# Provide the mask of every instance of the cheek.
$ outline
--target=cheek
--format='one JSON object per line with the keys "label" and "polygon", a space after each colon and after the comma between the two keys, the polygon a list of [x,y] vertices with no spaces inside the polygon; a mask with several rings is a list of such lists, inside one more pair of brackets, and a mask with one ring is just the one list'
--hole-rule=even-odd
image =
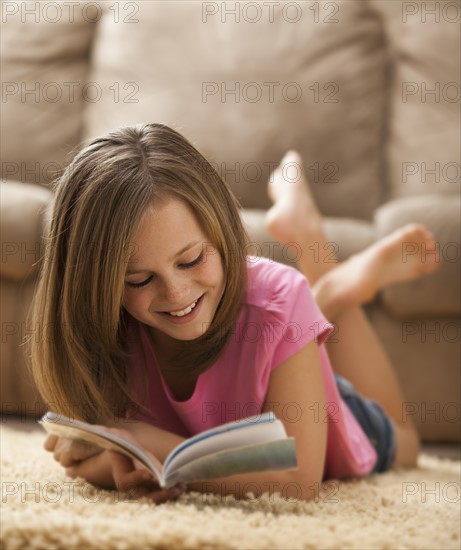
{"label": "cheek", "polygon": [[146,295],[141,291],[136,291],[131,289],[125,290],[123,301],[123,305],[128,312],[132,312],[141,311],[145,308],[149,301]]}
{"label": "cheek", "polygon": [[215,287],[221,287],[224,283],[224,275],[223,268],[221,260],[218,256],[208,257],[207,261],[202,264],[200,271],[200,277],[203,283]]}

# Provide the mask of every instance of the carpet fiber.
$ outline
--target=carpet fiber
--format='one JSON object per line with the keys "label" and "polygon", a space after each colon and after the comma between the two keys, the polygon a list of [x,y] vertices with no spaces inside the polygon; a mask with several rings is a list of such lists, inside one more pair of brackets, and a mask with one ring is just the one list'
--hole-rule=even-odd
{"label": "carpet fiber", "polygon": [[460,549],[460,462],[421,455],[417,469],[390,472],[359,481],[341,482],[333,481],[320,486],[316,500],[308,503],[286,501],[278,495],[255,492],[251,501],[240,502],[231,497],[220,497],[190,493],[181,497],[177,502],[155,505],[146,500],[130,501],[124,494],[96,489],[82,480],[73,480],[64,476],[62,470],[42,448],[45,435],[40,432],[24,432],[2,427],[2,483],[1,548],[16,548],[71,549],[76,548],[159,549],[232,548],[257,549],[340,548],[375,549]]}

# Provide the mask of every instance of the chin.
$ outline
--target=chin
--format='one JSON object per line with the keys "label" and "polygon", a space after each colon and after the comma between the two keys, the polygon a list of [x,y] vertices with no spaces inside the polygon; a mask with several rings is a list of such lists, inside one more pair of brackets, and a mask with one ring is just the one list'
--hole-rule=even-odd
{"label": "chin", "polygon": [[200,326],[190,330],[183,332],[179,331],[174,334],[169,335],[177,340],[182,341],[190,341],[195,340],[201,337],[208,332],[209,326],[212,323],[207,323],[208,330],[203,330],[202,325],[205,323],[200,323]]}

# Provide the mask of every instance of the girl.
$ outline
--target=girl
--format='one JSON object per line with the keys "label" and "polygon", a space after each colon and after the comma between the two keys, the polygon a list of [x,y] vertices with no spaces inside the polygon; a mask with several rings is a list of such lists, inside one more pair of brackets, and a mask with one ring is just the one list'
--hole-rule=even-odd
{"label": "girl", "polygon": [[[33,310],[33,320],[54,329],[53,337],[31,342],[32,369],[41,394],[56,412],[121,430],[163,461],[171,449],[189,436],[221,423],[271,410],[283,421],[288,435],[296,438],[298,470],[237,475],[211,483],[195,483],[161,491],[154,479],[124,456],[49,435],[44,445],[72,477],[79,476],[101,487],[133,491],[134,496],[148,496],[157,503],[180,495],[186,488],[242,496],[247,482],[292,498],[311,499],[321,480],[363,475],[415,464],[419,449],[418,436],[412,423],[401,418],[403,395],[388,358],[359,307],[385,286],[437,269],[437,262],[423,263],[413,257],[405,264],[400,258],[403,241],[434,245],[432,235],[421,225],[406,226],[341,265],[310,261],[308,248],[317,241],[319,250],[328,250],[321,219],[304,179],[284,181],[284,167],[302,164],[298,154],[289,152],[271,178],[268,191],[275,204],[266,217],[269,230],[280,243],[297,242],[302,252],[298,270],[267,259],[244,255],[249,241],[242,224],[237,201],[207,160],[179,133],[158,123],[120,129],[93,141],[76,156],[57,183],[50,233]],[[335,337],[329,345],[325,341],[334,328],[327,320],[336,322]]]}

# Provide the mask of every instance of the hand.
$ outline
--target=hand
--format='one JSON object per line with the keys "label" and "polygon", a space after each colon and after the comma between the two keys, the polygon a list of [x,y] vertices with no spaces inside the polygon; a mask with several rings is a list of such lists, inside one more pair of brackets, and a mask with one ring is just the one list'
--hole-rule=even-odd
{"label": "hand", "polygon": [[151,473],[143,468],[139,470],[139,466],[134,464],[132,460],[120,453],[113,451],[109,452],[112,465],[112,474],[117,489],[122,492],[128,492],[131,497],[136,498],[146,497],[158,504],[170,500],[174,500],[184,493],[187,488],[186,483],[180,483],[167,489],[161,488],[156,479]]}
{"label": "hand", "polygon": [[60,463],[64,467],[71,467],[85,460],[102,452],[104,450],[99,447],[90,443],[80,440],[74,440],[49,434],[44,444],[45,451],[53,452],[54,459]]}

